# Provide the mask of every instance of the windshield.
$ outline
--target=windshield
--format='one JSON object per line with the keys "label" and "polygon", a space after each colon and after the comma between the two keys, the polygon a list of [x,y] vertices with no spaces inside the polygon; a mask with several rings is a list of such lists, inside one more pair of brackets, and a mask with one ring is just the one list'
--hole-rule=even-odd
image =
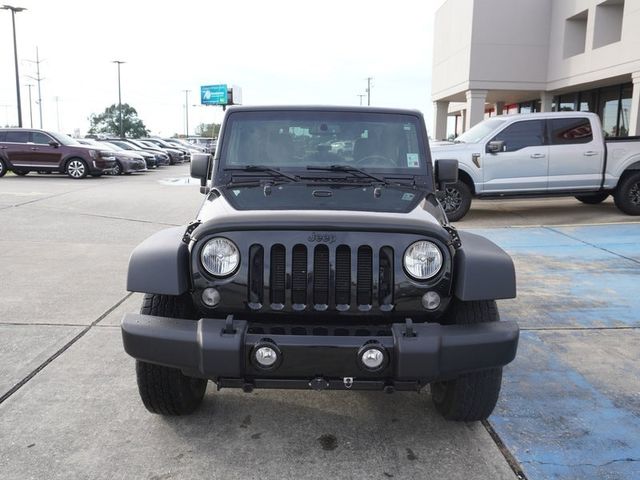
{"label": "windshield", "polygon": [[251,165],[305,170],[309,167],[328,167],[334,165],[345,165],[361,169],[390,170],[396,173],[426,175],[426,152],[421,140],[419,116],[386,113],[307,111],[272,111],[268,112],[238,112],[230,114],[226,121],[224,147],[219,161],[223,167],[237,167]]}
{"label": "windshield", "polygon": [[114,150],[118,151],[127,150],[112,142],[101,142],[104,144],[109,148],[111,148]]}
{"label": "windshield", "polygon": [[51,134],[61,145],[70,146],[79,145],[83,145],[75,139],[65,134],[63,134],[55,132],[50,132]]}
{"label": "windshield", "polygon": [[455,142],[466,143],[476,143],[480,141],[503,124],[505,120],[493,119],[488,119],[479,123],[462,134],[455,139]]}

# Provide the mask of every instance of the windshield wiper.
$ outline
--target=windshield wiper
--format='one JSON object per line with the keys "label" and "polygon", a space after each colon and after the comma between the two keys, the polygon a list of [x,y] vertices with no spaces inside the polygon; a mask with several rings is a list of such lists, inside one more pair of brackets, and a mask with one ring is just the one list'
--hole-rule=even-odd
{"label": "windshield wiper", "polygon": [[319,171],[342,172],[355,174],[356,173],[362,176],[357,178],[368,178],[380,183],[387,185],[391,185],[391,182],[381,177],[376,176],[356,167],[351,166],[347,165],[332,165],[330,166],[307,166],[306,169],[310,171]]}
{"label": "windshield wiper", "polygon": [[230,167],[224,168],[224,171],[228,171],[249,172],[266,173],[275,178],[284,179],[295,182],[299,182],[299,178],[292,176],[273,168],[267,166],[261,165],[249,165],[241,167]]}

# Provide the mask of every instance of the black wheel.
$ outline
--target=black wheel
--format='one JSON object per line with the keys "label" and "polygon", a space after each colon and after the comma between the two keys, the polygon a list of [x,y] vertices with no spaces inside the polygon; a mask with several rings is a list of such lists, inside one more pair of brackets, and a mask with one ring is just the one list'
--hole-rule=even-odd
{"label": "black wheel", "polygon": [[[494,409],[498,399],[501,386],[502,374],[502,367],[463,374],[452,380],[431,383],[432,400],[436,408],[446,420],[461,421],[479,421],[488,418]],[[453,324],[471,324],[498,321],[499,315],[495,301],[473,301],[463,302],[456,299],[452,305],[451,319]]]}
{"label": "black wheel", "polygon": [[640,215],[640,171],[632,171],[622,176],[614,195],[614,201],[616,206],[623,212],[629,215]]}
{"label": "black wheel", "polygon": [[576,199],[581,202],[587,204],[593,204],[593,205],[601,203],[608,198],[609,194],[607,193],[595,193],[597,194],[579,195],[575,196]]}
{"label": "black wheel", "polygon": [[450,222],[457,221],[463,218],[469,210],[471,204],[472,198],[471,190],[467,184],[460,180],[459,180],[454,184],[447,185],[440,196],[440,201]]}
{"label": "black wheel", "polygon": [[68,176],[74,179],[80,179],[86,177],[88,173],[88,168],[86,164],[82,159],[77,158],[73,158],[69,160],[66,166],[66,172]]}
{"label": "black wheel", "polygon": [[120,175],[123,173],[123,169],[121,163],[118,161],[116,161],[116,163],[111,171],[112,175]]}
{"label": "black wheel", "polygon": [[0,158],[0,177],[2,177],[6,174],[7,170],[6,164],[2,158]]}
{"label": "black wheel", "polygon": [[[153,364],[137,360],[136,365],[136,374],[139,393],[143,403],[149,412],[164,415],[185,415],[194,412],[203,400],[208,380],[186,376],[178,369]],[[185,296],[181,297],[146,294],[144,298],[141,313],[176,318],[195,319],[195,314],[190,298]]]}
{"label": "black wheel", "polygon": [[21,176],[25,176],[31,172],[28,170],[15,170],[12,172],[16,175]]}

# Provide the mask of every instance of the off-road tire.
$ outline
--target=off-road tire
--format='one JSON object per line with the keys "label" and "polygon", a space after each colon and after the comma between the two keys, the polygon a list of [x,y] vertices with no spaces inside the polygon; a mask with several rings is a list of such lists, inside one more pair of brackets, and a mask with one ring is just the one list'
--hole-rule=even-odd
{"label": "off-road tire", "polygon": [[583,203],[593,205],[601,203],[609,197],[609,193],[595,193],[597,194],[578,195],[574,197],[578,200]]}
{"label": "off-road tire", "polygon": [[472,199],[472,195],[470,187],[464,182],[459,179],[456,183],[446,185],[440,196],[440,201],[450,222],[458,221],[464,217],[470,208]]}
{"label": "off-road tire", "polygon": [[[502,367],[498,367],[460,375],[457,379],[431,383],[431,390],[432,400],[438,412],[447,420],[471,422],[484,420],[490,416],[494,409],[500,393],[502,376]],[[499,315],[495,301],[491,300],[465,302],[455,299],[452,305],[451,323],[462,325],[499,321]]]}
{"label": "off-road tire", "polygon": [[[186,376],[178,369],[153,364],[136,360],[136,375],[139,392],[142,402],[149,412],[169,416],[186,415],[195,411],[202,402],[207,385],[207,380]],[[174,296],[146,294],[144,298],[141,313],[144,314],[187,319],[195,318],[194,310],[189,297],[183,296],[178,297]]]}
{"label": "off-road tire", "polygon": [[640,215],[640,171],[635,170],[624,174],[620,180],[614,194],[614,202],[617,208],[629,215]]}

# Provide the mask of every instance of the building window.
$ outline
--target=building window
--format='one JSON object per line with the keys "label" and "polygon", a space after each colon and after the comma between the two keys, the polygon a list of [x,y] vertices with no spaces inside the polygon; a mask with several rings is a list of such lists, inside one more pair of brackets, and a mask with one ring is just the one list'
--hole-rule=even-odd
{"label": "building window", "polygon": [[567,94],[559,96],[556,102],[558,110],[556,111],[575,111],[576,109],[577,96],[576,92],[571,94]]}
{"label": "building window", "polygon": [[571,57],[585,52],[586,38],[588,15],[588,9],[581,12],[565,20],[564,51],[564,58]]}
{"label": "building window", "polygon": [[624,5],[624,0],[607,0],[596,6],[593,44],[593,48],[599,48],[621,40]]}

